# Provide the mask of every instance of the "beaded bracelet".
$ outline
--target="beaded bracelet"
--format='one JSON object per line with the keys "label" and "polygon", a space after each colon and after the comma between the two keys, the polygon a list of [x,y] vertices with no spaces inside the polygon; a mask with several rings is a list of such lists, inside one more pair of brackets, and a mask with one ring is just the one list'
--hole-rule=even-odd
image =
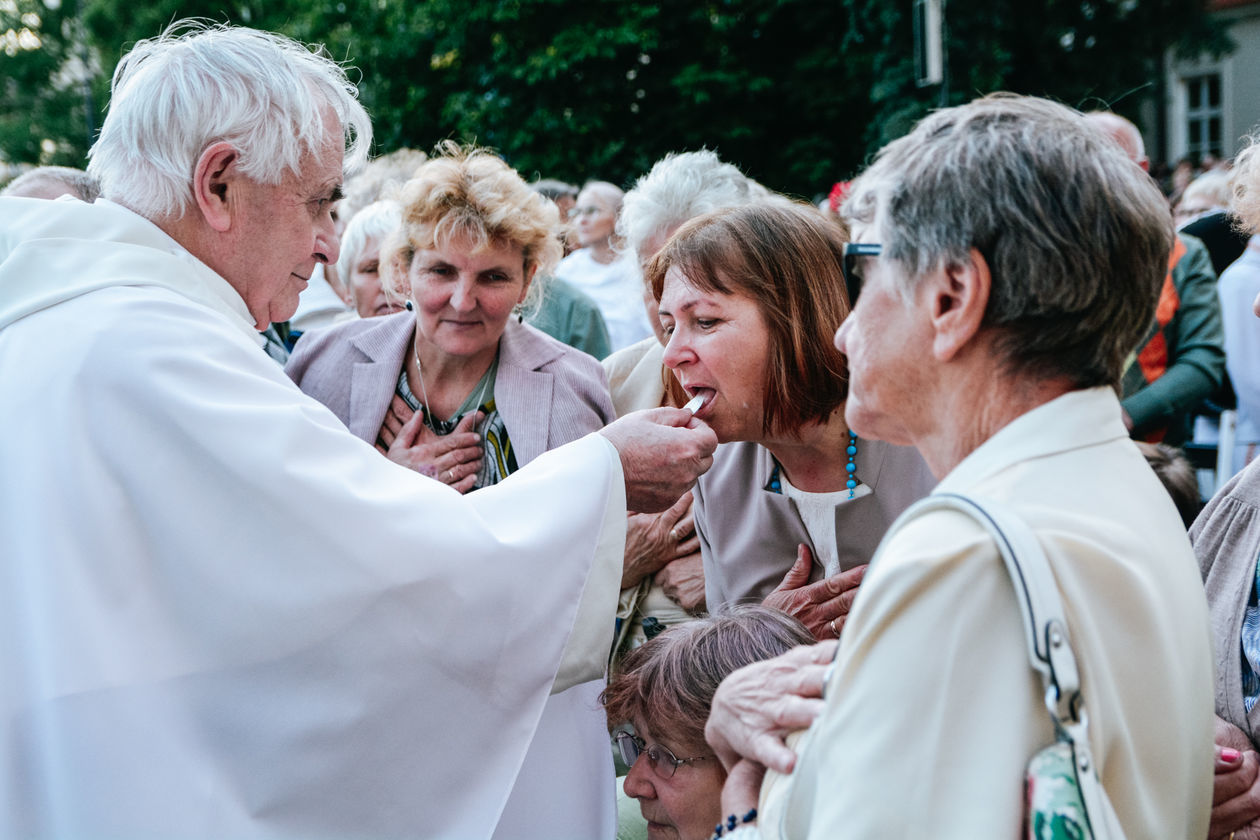
{"label": "beaded bracelet", "polygon": [[757,810],[754,808],[749,811],[741,818],[734,814],[729,815],[725,820],[725,824],[719,822],[715,827],[714,833],[711,840],[719,840],[725,833],[734,832],[740,825],[746,825],[755,821],[757,816]]}

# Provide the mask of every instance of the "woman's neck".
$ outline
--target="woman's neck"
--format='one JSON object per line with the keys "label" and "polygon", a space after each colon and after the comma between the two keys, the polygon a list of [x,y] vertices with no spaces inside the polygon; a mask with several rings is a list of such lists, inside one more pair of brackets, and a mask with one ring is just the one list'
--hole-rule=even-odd
{"label": "woman's neck", "polygon": [[818,493],[839,491],[846,488],[849,475],[846,469],[849,431],[843,419],[844,409],[842,403],[825,423],[812,423],[802,427],[796,437],[789,436],[761,442],[775,458],[788,482],[799,490]]}
{"label": "woman's neck", "polygon": [[612,245],[612,239],[609,238],[592,244],[588,246],[589,254],[594,261],[600,264],[605,265],[610,264],[616,260],[618,256]]}
{"label": "woman's neck", "polygon": [[417,334],[412,339],[412,349],[405,362],[409,385],[414,395],[426,404],[431,416],[446,420],[455,413],[469,396],[490,367],[497,353],[497,345],[475,356],[467,357],[449,355]]}

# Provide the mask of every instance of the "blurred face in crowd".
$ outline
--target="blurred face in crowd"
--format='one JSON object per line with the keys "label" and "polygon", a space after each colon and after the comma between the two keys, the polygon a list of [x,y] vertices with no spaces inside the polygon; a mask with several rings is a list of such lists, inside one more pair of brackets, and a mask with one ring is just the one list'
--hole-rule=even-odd
{"label": "blurred face in crowd", "polygon": [[583,247],[606,243],[613,235],[616,222],[616,213],[613,203],[599,191],[588,188],[579,193],[577,203],[571,212],[579,243]]}
{"label": "blurred face in crowd", "polygon": [[1188,224],[1217,209],[1206,197],[1196,197],[1191,199],[1184,200],[1178,204],[1173,214],[1175,223],[1178,228]]}
{"label": "blurred face in crowd", "polygon": [[560,195],[553,200],[559,211],[562,220],[568,219],[572,211],[576,206],[576,200],[574,196],[570,195]]}
{"label": "blurred face in crowd", "polygon": [[390,314],[403,308],[402,302],[388,295],[382,286],[380,274],[380,240],[376,238],[366,240],[358,258],[353,265],[348,279],[355,307],[360,317],[367,318]]}

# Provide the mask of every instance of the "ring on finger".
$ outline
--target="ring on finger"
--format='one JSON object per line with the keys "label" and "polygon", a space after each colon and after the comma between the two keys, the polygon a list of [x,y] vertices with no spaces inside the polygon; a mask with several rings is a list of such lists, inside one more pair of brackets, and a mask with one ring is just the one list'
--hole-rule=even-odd
{"label": "ring on finger", "polygon": [[670,536],[672,541],[678,542],[681,538],[676,528],[670,530]]}
{"label": "ring on finger", "polygon": [[840,638],[840,632],[837,627],[835,621],[835,617],[829,621],[829,626],[836,638]]}
{"label": "ring on finger", "polygon": [[452,469],[448,469],[447,474],[449,481],[449,483],[453,483],[455,479]]}

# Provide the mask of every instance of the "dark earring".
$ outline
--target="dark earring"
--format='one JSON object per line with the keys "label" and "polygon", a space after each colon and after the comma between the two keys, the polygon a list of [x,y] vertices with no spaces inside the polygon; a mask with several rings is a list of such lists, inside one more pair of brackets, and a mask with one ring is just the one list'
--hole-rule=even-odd
{"label": "dark earring", "polygon": [[411,300],[407,300],[405,303],[405,309],[408,311],[414,311],[414,305]]}

